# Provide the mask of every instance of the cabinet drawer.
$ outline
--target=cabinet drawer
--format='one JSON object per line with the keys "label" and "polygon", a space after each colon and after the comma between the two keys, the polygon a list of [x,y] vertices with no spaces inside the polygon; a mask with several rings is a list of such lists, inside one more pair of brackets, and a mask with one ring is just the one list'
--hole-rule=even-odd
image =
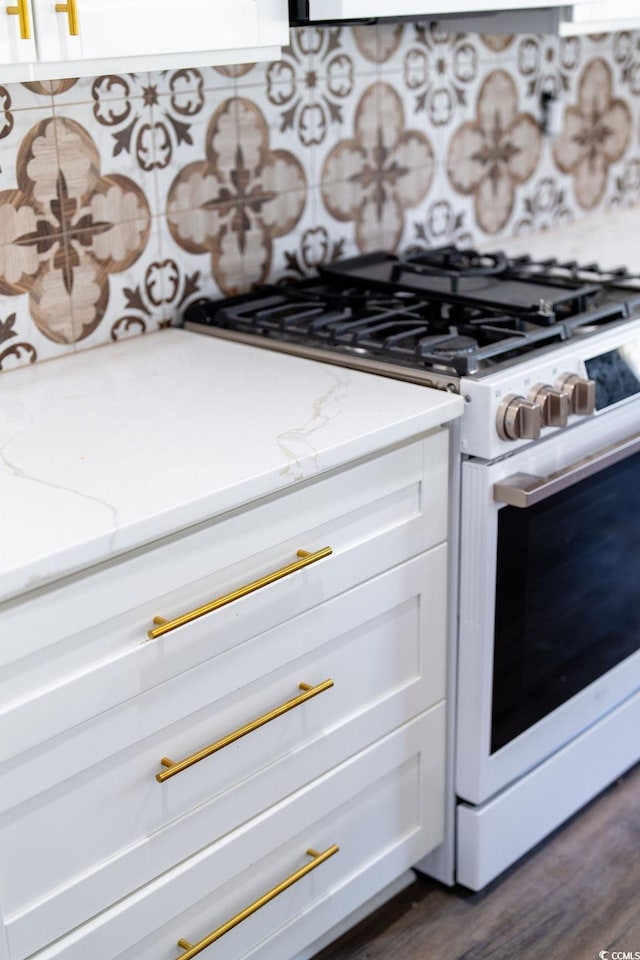
{"label": "cabinet drawer", "polygon": [[[116,960],[175,960],[184,952],[176,943],[183,938],[194,945],[311,861],[307,850],[325,852],[337,844],[339,851],[205,949],[201,955],[208,960],[228,960],[248,956],[269,960],[283,960],[315,939],[396,877],[443,838],[444,704],[440,704],[337,768],[244,827],[207,848],[39,954],[39,960]],[[9,931],[10,958],[23,957],[27,950]]]}
{"label": "cabinet drawer", "polygon": [[[47,746],[3,766],[0,785],[0,900],[22,957],[45,945],[278,801],[445,697],[446,545],[442,545],[258,637],[49,742]],[[328,679],[334,683],[319,694],[158,783],[162,756],[180,762],[300,694],[299,684],[319,685]]]}
{"label": "cabinet drawer", "polygon": [[[447,432],[440,431],[422,441],[399,449],[217,521],[50,588],[0,606],[0,757],[3,761],[99,713],[129,699],[374,576],[446,538]],[[152,640],[146,636],[156,614],[171,620],[295,560],[297,549],[313,551],[328,545],[334,554]]]}

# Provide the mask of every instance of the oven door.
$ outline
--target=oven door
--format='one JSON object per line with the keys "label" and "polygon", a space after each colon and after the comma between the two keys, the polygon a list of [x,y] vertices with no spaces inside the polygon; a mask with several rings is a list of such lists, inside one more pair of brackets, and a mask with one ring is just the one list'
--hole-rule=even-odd
{"label": "oven door", "polygon": [[462,467],[461,550],[456,779],[458,796],[478,804],[527,772],[640,688],[640,402],[635,400],[575,426],[497,463],[466,461]]}

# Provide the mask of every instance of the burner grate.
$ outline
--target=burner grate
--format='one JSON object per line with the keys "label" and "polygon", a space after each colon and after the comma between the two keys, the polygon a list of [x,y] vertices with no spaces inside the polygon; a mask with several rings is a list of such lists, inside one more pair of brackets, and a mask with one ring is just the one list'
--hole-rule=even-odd
{"label": "burner grate", "polygon": [[520,357],[640,314],[640,291],[635,277],[624,270],[602,272],[596,263],[581,266],[571,260],[519,258],[508,259],[503,253],[485,254],[471,250],[448,247],[399,257],[377,251],[321,267],[318,276],[295,283],[260,288],[252,293],[218,301],[196,301],[185,310],[185,322],[236,331],[257,338],[368,356],[393,363],[470,377],[496,366],[517,361]]}

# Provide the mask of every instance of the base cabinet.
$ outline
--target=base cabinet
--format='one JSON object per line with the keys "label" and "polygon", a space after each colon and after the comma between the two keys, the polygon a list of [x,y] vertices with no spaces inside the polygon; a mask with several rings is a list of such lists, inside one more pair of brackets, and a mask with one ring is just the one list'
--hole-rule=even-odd
{"label": "base cabinet", "polygon": [[[125,960],[173,960],[182,953],[177,941],[184,940],[196,947],[233,918],[315,860],[320,864],[205,948],[207,960],[234,960],[247,956],[275,960],[292,955],[409,867],[420,855],[443,839],[443,807],[444,711],[441,703],[328,774],[147,886],[139,892],[39,955],[44,960],[85,960],[89,957]],[[332,854],[323,862],[318,854]]]}
{"label": "base cabinet", "polygon": [[[177,960],[201,955],[207,960],[291,960],[443,842],[444,838],[448,432],[440,428],[424,438],[305,484],[185,534],[0,607],[5,648],[0,657],[0,687],[6,694],[0,713],[0,960]],[[288,556],[299,545],[303,560],[331,544],[318,561],[243,594],[241,587]],[[42,632],[53,610],[56,627]]]}

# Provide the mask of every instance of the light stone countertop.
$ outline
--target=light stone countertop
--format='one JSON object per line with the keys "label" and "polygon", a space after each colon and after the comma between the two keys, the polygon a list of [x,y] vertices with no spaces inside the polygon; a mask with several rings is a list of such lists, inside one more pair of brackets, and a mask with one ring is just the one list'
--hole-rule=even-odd
{"label": "light stone countertop", "polygon": [[174,329],[170,329],[0,374],[0,601],[162,537],[336,467],[422,433],[461,414],[462,398],[435,390]]}

